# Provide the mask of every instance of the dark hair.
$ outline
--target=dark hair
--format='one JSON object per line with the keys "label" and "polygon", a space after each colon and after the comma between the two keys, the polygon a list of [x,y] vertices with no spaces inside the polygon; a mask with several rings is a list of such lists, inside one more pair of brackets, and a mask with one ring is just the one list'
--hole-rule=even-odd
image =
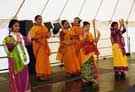
{"label": "dark hair", "polygon": [[35,18],[35,22],[38,18],[39,17],[43,17],[40,15],[36,15]]}
{"label": "dark hair", "polygon": [[61,22],[62,26],[63,26],[65,22],[69,22],[66,20],[62,20]]}
{"label": "dark hair", "polygon": [[81,21],[82,21],[79,17],[75,17],[74,20],[77,19],[79,20],[79,25]]}
{"label": "dark hair", "polygon": [[87,25],[90,25],[90,23],[86,21],[83,22],[83,27]]}
{"label": "dark hair", "polygon": [[19,21],[15,19],[11,19],[13,20],[10,20],[8,27],[10,30],[12,28],[15,23],[19,23]]}
{"label": "dark hair", "polygon": [[114,25],[117,24],[118,26],[118,22],[114,21],[113,23],[112,21],[111,28],[109,29],[113,30]]}

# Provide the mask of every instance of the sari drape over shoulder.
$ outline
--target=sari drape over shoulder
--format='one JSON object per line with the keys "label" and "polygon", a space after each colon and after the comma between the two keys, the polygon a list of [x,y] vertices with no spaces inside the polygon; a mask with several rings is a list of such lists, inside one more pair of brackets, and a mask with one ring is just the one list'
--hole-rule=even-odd
{"label": "sari drape over shoulder", "polygon": [[88,33],[84,33],[84,35],[80,35],[81,45],[80,53],[79,54],[78,58],[80,63],[82,67],[81,74],[82,78],[88,81],[92,81],[94,78],[94,80],[98,80],[99,76],[98,77],[99,73],[98,75],[97,65],[94,57],[94,54],[99,54],[99,52],[95,44],[94,43],[94,38],[91,33],[87,32]]}
{"label": "sari drape over shoulder", "polygon": [[68,74],[72,74],[79,73],[80,72],[80,68],[77,57],[75,52],[74,43],[73,45],[73,40],[72,35],[73,37],[73,32],[70,30],[66,31],[65,32],[63,31],[60,32],[60,41],[61,41],[59,50],[57,51],[59,52],[63,55],[61,55],[62,57],[61,58],[64,63],[65,72]]}
{"label": "sari drape over shoulder", "polygon": [[114,71],[128,71],[128,65],[126,55],[125,44],[124,39],[125,38],[121,35],[126,32],[126,29],[122,29],[124,30],[111,30],[111,34],[110,38],[112,43],[112,49],[113,61]]}
{"label": "sari drape over shoulder", "polygon": [[46,34],[47,36],[48,30],[45,26],[38,26],[36,25],[32,27],[31,32],[31,37],[34,38],[39,37],[39,39],[35,40],[32,41],[33,45],[33,50],[36,61],[36,65],[35,67],[37,76],[39,77],[43,77],[48,79],[50,77],[51,73],[50,60],[49,61],[50,50],[47,39]]}
{"label": "sari drape over shoulder", "polygon": [[74,32],[74,36],[73,37],[75,50],[77,57],[78,57],[80,50],[80,43],[79,34],[81,31],[81,27],[79,26],[73,26],[71,30]]}
{"label": "sari drape over shoulder", "polygon": [[[5,45],[4,47],[6,52],[8,56],[9,72],[9,76],[10,92],[25,92],[29,90],[30,92],[30,85],[29,74],[27,65],[29,62],[29,57],[25,47],[22,35],[19,33],[10,33],[10,35],[6,37],[5,38],[3,41],[3,42]],[[22,39],[21,42],[16,45],[15,44],[18,39],[18,36]]]}

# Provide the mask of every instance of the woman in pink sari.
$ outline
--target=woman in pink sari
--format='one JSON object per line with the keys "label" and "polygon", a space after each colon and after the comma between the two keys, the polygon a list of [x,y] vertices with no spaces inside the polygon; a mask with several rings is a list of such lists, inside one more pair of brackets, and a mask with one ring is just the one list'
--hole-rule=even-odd
{"label": "woman in pink sari", "polygon": [[14,19],[10,21],[9,26],[10,31],[8,36],[3,40],[3,42],[5,46],[5,50],[8,56],[9,70],[9,78],[10,88],[10,92],[30,92],[30,85],[29,74],[27,65],[29,62],[29,57],[24,44],[24,41],[22,36],[19,32],[20,28],[19,23],[19,21]]}

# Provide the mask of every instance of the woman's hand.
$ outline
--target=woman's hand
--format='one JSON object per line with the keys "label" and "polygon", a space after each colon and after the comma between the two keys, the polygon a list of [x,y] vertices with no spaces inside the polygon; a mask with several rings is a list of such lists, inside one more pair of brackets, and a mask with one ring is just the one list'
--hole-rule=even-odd
{"label": "woman's hand", "polygon": [[17,41],[13,43],[14,45],[15,46],[19,44],[20,43],[22,42],[19,41]]}
{"label": "woman's hand", "polygon": [[124,20],[122,19],[119,20],[120,25],[124,25]]}
{"label": "woman's hand", "polygon": [[17,41],[15,42],[20,43],[22,42],[22,38],[20,34],[18,34],[20,33],[16,34]]}
{"label": "woman's hand", "polygon": [[101,36],[101,32],[99,31],[97,31],[97,36],[100,37]]}
{"label": "woman's hand", "polygon": [[124,30],[125,28],[125,24],[123,23],[125,23],[123,19],[121,19],[119,20],[120,26],[119,30],[120,29],[123,27]]}
{"label": "woman's hand", "polygon": [[51,31],[49,31],[48,33],[47,31],[46,37],[49,38],[51,37]]}

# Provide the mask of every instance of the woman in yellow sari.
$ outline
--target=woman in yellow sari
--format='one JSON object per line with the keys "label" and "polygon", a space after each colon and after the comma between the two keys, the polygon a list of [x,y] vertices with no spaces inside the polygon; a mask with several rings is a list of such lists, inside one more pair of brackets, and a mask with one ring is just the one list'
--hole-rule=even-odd
{"label": "woman in yellow sari", "polygon": [[62,24],[63,28],[61,32],[60,33],[60,47],[58,51],[58,53],[62,54],[61,55],[61,59],[64,63],[65,73],[66,71],[67,77],[72,77],[70,76],[75,75],[80,72],[80,68],[77,57],[75,53],[74,43],[73,38],[73,33],[70,29],[69,31],[69,24],[67,20],[63,20],[61,24]]}
{"label": "woman in yellow sari", "polygon": [[40,80],[47,80],[49,79],[51,74],[51,70],[49,58],[50,52],[50,48],[49,48],[47,39],[49,38],[51,34],[46,27],[42,25],[42,17],[39,15],[38,15],[35,17],[36,25],[33,26],[31,30],[31,36],[33,45],[33,49],[34,55],[36,59],[36,66],[35,66],[37,78],[38,76]]}
{"label": "woman in yellow sari", "polygon": [[126,32],[126,29],[124,24],[124,20],[120,20],[120,29],[118,26],[118,22],[113,22],[111,25],[111,39],[112,45],[113,59],[113,63],[115,75],[116,80],[117,79],[125,79],[125,71],[128,71],[128,65],[126,57],[126,53],[125,49],[124,45],[125,47],[124,37],[121,35]]}
{"label": "woman in yellow sari", "polygon": [[90,27],[90,23],[88,22],[83,22],[83,24],[82,33],[80,34],[81,46],[80,52],[79,55],[79,59],[82,64],[82,68],[81,73],[82,81],[84,85],[82,86],[89,86],[96,82],[98,79],[98,74],[96,62],[94,58],[94,54],[99,55],[98,48],[97,50],[96,44],[98,41],[100,37],[100,33],[98,31],[98,35],[97,38],[94,39],[93,35],[89,32]]}

